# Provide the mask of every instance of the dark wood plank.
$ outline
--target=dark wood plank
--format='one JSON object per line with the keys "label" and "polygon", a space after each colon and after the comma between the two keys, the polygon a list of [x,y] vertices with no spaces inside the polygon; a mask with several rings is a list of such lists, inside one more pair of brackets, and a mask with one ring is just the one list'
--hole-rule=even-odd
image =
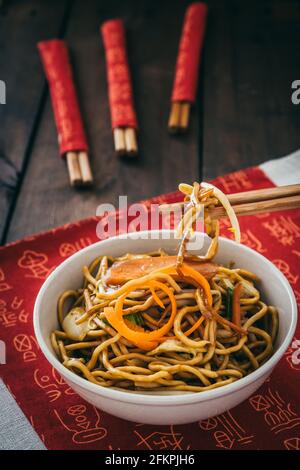
{"label": "dark wood plank", "polygon": [[5,229],[19,184],[23,167],[26,163],[26,156],[35,127],[36,120],[39,113],[42,95],[45,83],[39,64],[39,59],[36,49],[36,42],[41,39],[57,35],[61,29],[68,2],[56,0],[49,2],[41,2],[37,0],[5,1],[0,11],[0,78],[5,81],[7,96],[5,105],[0,105],[0,121],[1,125],[0,140],[0,239]]}
{"label": "dark wood plank", "polygon": [[282,156],[300,147],[300,111],[291,101],[291,83],[300,75],[300,52],[299,48],[300,34],[299,22],[300,18],[300,4],[297,0],[275,1],[266,0],[262,1],[242,2],[235,0],[220,2],[211,0],[205,59],[203,162],[203,178],[208,179],[241,168],[260,163],[265,160]]}
{"label": "dark wood plank", "polygon": [[[179,182],[185,180],[190,181],[199,178],[198,132],[199,122],[196,111],[193,116],[191,129],[186,137],[176,139],[167,134],[169,103],[178,44],[184,12],[188,2],[167,0],[163,2],[109,0],[100,2],[96,1],[77,1],[72,12],[66,37],[71,48],[81,105],[91,147],[92,163],[95,176],[95,186],[94,190],[76,191],[69,187],[66,169],[59,159],[52,113],[49,102],[45,110],[8,235],[8,240],[13,240],[27,234],[48,228],[96,213],[96,207],[102,202],[110,202],[116,205],[119,194],[127,194],[130,202],[174,190]],[[140,154],[135,160],[118,160],[113,153],[106,85],[104,55],[99,33],[99,26],[102,21],[117,16],[125,19],[127,30],[128,47],[134,83],[134,92],[140,128],[139,142]]]}

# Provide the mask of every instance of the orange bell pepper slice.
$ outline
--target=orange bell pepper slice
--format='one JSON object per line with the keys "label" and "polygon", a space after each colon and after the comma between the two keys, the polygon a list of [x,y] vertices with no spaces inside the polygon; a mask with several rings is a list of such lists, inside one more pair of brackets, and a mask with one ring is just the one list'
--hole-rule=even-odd
{"label": "orange bell pepper slice", "polygon": [[185,263],[180,266],[181,267],[176,267],[175,265],[159,269],[157,272],[161,272],[169,275],[174,276],[178,275],[184,278],[189,282],[190,282],[197,287],[201,287],[204,291],[206,295],[207,302],[209,306],[212,306],[212,298],[211,291],[209,283],[205,277],[199,272]]}
{"label": "orange bell pepper slice", "polygon": [[184,263],[179,267],[177,267],[177,270],[178,274],[185,278],[188,282],[195,281],[191,283],[201,287],[205,293],[207,302],[209,306],[212,306],[212,302],[213,302],[211,291],[209,283],[205,277],[197,271],[186,264]]}
{"label": "orange bell pepper slice", "polygon": [[[181,266],[176,268],[174,266],[167,267],[162,270],[159,270],[167,274],[172,275],[176,274],[176,269],[177,269],[178,274],[190,282],[193,280],[193,284],[196,284],[196,287],[200,286],[204,290],[206,297],[208,305],[212,307],[212,296],[210,287],[209,283],[205,277],[200,273],[185,263]],[[201,316],[195,323],[194,325],[187,330],[184,334],[187,337],[193,333],[203,322],[205,317]],[[167,337],[160,338],[160,343],[169,339],[176,339],[176,336],[171,336]]]}
{"label": "orange bell pepper slice", "polygon": [[159,338],[165,335],[169,332],[173,325],[175,316],[177,311],[176,299],[171,289],[161,282],[155,280],[151,280],[138,287],[143,288],[148,288],[153,292],[155,288],[156,288],[166,293],[170,300],[171,304],[171,314],[167,322],[159,329],[149,332],[133,331],[125,322],[123,316],[124,314],[123,305],[126,298],[130,292],[136,289],[136,286],[131,286],[117,301],[114,308],[110,307],[106,307],[104,310],[105,316],[113,328],[115,328],[118,333],[141,349],[149,350],[154,348],[157,346]]}
{"label": "orange bell pepper slice", "polygon": [[[142,349],[148,350],[156,347],[161,340],[166,340],[172,338],[165,336],[172,328],[177,311],[176,299],[172,291],[164,283],[154,280],[150,280],[139,286],[139,288],[149,288],[155,300],[160,307],[163,304],[154,291],[156,287],[166,293],[170,299],[171,303],[171,314],[168,321],[160,328],[151,332],[141,331],[135,331],[128,326],[123,317],[124,314],[123,305],[126,298],[130,292],[136,289],[136,286],[130,286],[117,301],[114,307],[105,307],[104,312],[107,319],[111,325],[120,334],[138,347]],[[182,278],[203,289],[208,306],[212,306],[212,296],[209,283],[204,276],[197,271],[184,263],[182,266],[175,268],[175,266],[166,267],[158,271],[172,275],[179,274]],[[202,316],[184,335],[188,336],[197,329],[204,319]]]}

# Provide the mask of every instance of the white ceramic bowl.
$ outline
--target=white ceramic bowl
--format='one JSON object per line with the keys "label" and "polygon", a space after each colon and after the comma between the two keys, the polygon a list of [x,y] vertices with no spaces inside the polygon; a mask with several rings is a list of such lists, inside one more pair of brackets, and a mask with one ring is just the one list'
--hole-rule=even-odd
{"label": "white ceramic bowl", "polygon": [[94,244],[74,254],[55,269],[44,283],[37,297],[34,310],[34,327],[36,336],[41,349],[50,363],[76,392],[87,401],[97,407],[113,415],[136,422],[160,425],[189,423],[217,415],[237,405],[247,398],[264,382],[283,355],[291,341],[296,327],[297,313],[296,301],[292,289],[284,276],[273,264],[260,254],[243,245],[239,245],[221,237],[216,261],[224,264],[234,261],[237,266],[254,272],[261,278],[260,289],[266,302],[277,307],[279,311],[279,332],[276,344],[276,349],[272,357],[256,371],[241,379],[220,388],[198,393],[171,393],[159,394],[130,392],[98,386],[78,376],[63,366],[56,357],[50,342],[50,333],[58,326],[56,312],[57,300],[62,291],[80,286],[82,281],[82,266],[88,264],[99,255],[119,256],[127,252],[142,253],[162,248],[169,253],[177,253],[178,240],[175,241],[173,232],[163,231],[151,231],[151,239],[148,232],[136,232],[134,240],[132,234],[115,237]]}

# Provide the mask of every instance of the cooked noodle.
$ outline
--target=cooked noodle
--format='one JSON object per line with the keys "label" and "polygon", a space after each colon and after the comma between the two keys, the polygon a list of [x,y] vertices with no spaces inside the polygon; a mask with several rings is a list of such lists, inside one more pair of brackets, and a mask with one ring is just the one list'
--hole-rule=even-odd
{"label": "cooked noodle", "polygon": [[[58,300],[58,315],[59,329],[52,332],[51,339],[53,349],[66,368],[98,385],[138,391],[175,391],[196,392],[213,389],[234,382],[258,368],[272,355],[278,328],[278,314],[276,308],[265,304],[256,285],[258,280],[255,274],[242,269],[216,265],[211,261],[217,250],[219,229],[218,222],[210,219],[207,208],[218,204],[218,194],[211,186],[203,188],[195,182],[194,186],[180,185],[187,204],[187,211],[177,230],[182,239],[177,259],[162,251],[140,255],[128,254],[120,258],[99,257],[83,269],[83,282],[81,288],[64,292]],[[205,227],[212,240],[208,253],[204,257],[187,256],[185,252],[186,243],[192,232],[199,213],[200,204],[204,204]]]}

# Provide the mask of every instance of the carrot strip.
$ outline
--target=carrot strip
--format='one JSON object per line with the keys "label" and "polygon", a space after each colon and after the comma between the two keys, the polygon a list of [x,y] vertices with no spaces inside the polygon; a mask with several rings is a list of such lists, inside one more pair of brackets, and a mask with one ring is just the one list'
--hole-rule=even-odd
{"label": "carrot strip", "polygon": [[184,333],[185,336],[189,336],[201,325],[205,318],[203,315],[195,322],[195,324],[193,326],[186,331]]}
{"label": "carrot strip", "polygon": [[181,266],[177,267],[177,270],[180,275],[185,279],[191,282],[191,280],[196,282],[198,286],[200,286],[204,291],[206,296],[207,302],[209,306],[212,306],[212,296],[210,287],[209,283],[205,277],[200,273],[186,264],[185,263]]}
{"label": "carrot strip", "polygon": [[[147,331],[134,331],[124,320],[123,316],[124,312],[123,307],[124,302],[128,295],[132,290],[137,289],[135,285],[128,286],[127,289],[124,285],[124,290],[121,297],[117,301],[114,308],[110,307],[105,307],[104,312],[109,323],[124,337],[140,348],[148,350],[154,347],[163,338],[170,339],[170,337],[165,337],[172,327],[177,311],[176,299],[171,289],[161,282],[154,280],[150,280],[138,286],[143,289],[147,288],[150,289],[153,298],[160,307],[165,307],[155,291],[155,287],[166,293],[171,302],[171,314],[167,322],[160,328],[151,332]],[[212,305],[212,296],[209,283],[204,276],[194,269],[184,263],[183,265],[177,268],[178,274],[185,280],[201,288],[204,292],[206,297],[206,302],[210,308]],[[205,316],[201,316],[197,322],[185,333],[187,336],[193,333],[204,320]],[[163,268],[168,272],[175,269],[173,267]]]}
{"label": "carrot strip", "polygon": [[232,328],[232,329],[236,331],[240,334],[245,335],[243,334],[247,334],[246,330],[245,330],[239,326],[223,317],[219,314],[213,310],[212,309],[212,313],[215,318],[217,322],[228,326]]}
{"label": "carrot strip", "polygon": [[125,318],[124,321],[127,326],[134,331],[143,332],[141,333],[145,332],[144,328],[131,322],[131,321]]}
{"label": "carrot strip", "polygon": [[171,289],[159,281],[151,280],[140,286],[143,288],[147,288],[154,289],[155,287],[166,293],[170,299],[171,303],[171,314],[169,320],[160,328],[150,332],[133,331],[125,322],[123,316],[123,305],[126,298],[131,291],[135,289],[135,287],[129,287],[117,301],[114,308],[110,307],[105,307],[104,312],[107,319],[113,328],[114,328],[124,337],[140,348],[147,350],[156,347],[159,338],[165,335],[172,327],[177,310],[176,299]]}
{"label": "carrot strip", "polygon": [[242,286],[242,285],[243,284],[239,283],[234,287],[233,295],[232,312],[232,322],[238,326],[240,327],[241,325],[241,317],[240,298]]}
{"label": "carrot strip", "polygon": [[156,302],[161,308],[164,308],[164,304],[163,303],[156,293],[154,288],[152,287],[150,287],[150,291],[153,297],[153,298]]}

